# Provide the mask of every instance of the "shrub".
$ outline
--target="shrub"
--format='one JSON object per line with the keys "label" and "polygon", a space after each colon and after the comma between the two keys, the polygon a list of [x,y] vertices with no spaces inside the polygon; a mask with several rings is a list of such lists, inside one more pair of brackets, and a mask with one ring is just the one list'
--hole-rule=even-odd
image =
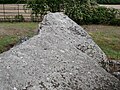
{"label": "shrub", "polygon": [[79,24],[109,24],[113,21],[110,20],[114,20],[118,17],[115,16],[118,14],[118,10],[114,9],[107,8],[103,7],[89,7],[88,5],[84,5],[79,7],[74,7],[73,9],[73,6],[71,10],[70,8],[66,13],[68,16]]}
{"label": "shrub", "polygon": [[35,16],[38,16],[38,14],[44,15],[46,12],[48,8],[46,5],[46,0],[30,0],[26,3],[28,4],[24,6],[24,8],[31,9],[32,9],[32,14],[35,14]]}
{"label": "shrub", "polygon": [[67,10],[68,11],[70,9],[75,9],[75,7],[80,7],[80,5],[86,4],[90,4],[88,5],[93,4],[94,4],[95,0],[30,0],[26,3],[28,4],[24,7],[32,9],[34,15],[35,13],[36,15],[39,14],[44,14],[48,11],[53,12],[59,12],[63,10]]}
{"label": "shrub", "polygon": [[112,19],[110,23],[110,25],[115,25],[120,26],[120,19]]}
{"label": "shrub", "polygon": [[95,1],[96,0],[29,0],[29,2],[28,2],[26,7],[32,9],[33,13],[31,14],[35,14],[37,17],[39,13],[42,17],[47,11],[53,12],[57,12],[64,11],[64,13],[70,17],[72,19],[79,24],[111,24],[112,21],[110,20],[116,20],[117,16],[119,11],[115,9],[112,9],[103,7],[99,7]]}
{"label": "shrub", "polygon": [[109,24],[113,18],[114,19],[115,19],[117,14],[117,10],[116,9],[112,9],[103,7],[98,7],[92,10],[91,11],[93,12],[88,14],[90,15],[92,19],[92,23],[95,24],[95,23],[100,24]]}
{"label": "shrub", "polygon": [[20,22],[24,21],[24,17],[21,15],[17,15],[14,17],[15,21],[20,21]]}

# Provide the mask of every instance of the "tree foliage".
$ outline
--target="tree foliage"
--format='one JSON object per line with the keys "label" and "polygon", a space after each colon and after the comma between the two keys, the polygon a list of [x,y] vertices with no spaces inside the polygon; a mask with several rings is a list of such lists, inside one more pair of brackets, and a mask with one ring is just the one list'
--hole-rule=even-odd
{"label": "tree foliage", "polygon": [[39,14],[44,14],[44,13],[47,9],[47,7],[45,6],[47,6],[45,2],[47,0],[30,0],[26,3],[28,4],[24,7],[32,9],[32,14],[35,14],[37,17],[37,13],[38,14],[41,13]]}
{"label": "tree foliage", "polygon": [[96,2],[96,0],[29,0],[26,7],[32,9],[34,15],[35,14],[37,17],[37,14],[44,15],[47,11],[54,12],[60,12],[62,11],[72,19],[75,21],[79,24],[109,24],[113,21],[115,21],[117,22],[118,20],[116,21],[116,18],[118,14],[119,11],[115,9],[111,9],[103,7],[99,7]]}
{"label": "tree foliage", "polygon": [[54,12],[59,12],[63,10],[67,10],[67,11],[72,9],[73,10],[78,7],[78,9],[81,5],[86,4],[90,5],[94,3],[93,2],[96,0],[28,0],[26,7],[27,8],[31,8],[35,14],[42,14],[47,11]]}

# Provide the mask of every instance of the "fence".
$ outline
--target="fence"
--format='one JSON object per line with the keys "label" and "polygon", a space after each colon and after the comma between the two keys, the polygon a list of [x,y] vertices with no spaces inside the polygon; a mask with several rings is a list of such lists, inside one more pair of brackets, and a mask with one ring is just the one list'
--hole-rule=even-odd
{"label": "fence", "polygon": [[3,21],[7,21],[11,22],[16,21],[40,21],[40,17],[37,17],[36,19],[35,15],[31,14],[33,12],[31,10],[27,10],[27,8],[25,11],[24,6],[26,4],[0,4],[0,21],[2,22]]}

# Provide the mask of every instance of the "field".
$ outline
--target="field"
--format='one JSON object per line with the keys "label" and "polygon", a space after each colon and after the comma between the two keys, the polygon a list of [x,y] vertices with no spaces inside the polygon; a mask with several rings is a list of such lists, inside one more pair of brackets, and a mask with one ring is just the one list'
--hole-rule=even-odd
{"label": "field", "polygon": [[21,38],[27,37],[31,37],[36,34],[38,26],[38,24],[36,23],[0,23],[0,53],[4,52],[4,51],[8,50],[16,44],[18,43]]}
{"label": "field", "polygon": [[120,26],[111,26],[97,25],[84,25],[83,27],[87,30],[94,40],[101,48],[106,54],[107,55],[109,59],[116,60],[120,60]]}
{"label": "field", "polygon": [[[106,54],[107,55],[109,59],[120,60],[120,26],[111,26],[95,25],[84,25],[81,27],[85,28],[86,31],[91,35],[94,40],[102,49]],[[0,53],[4,52],[4,51],[8,50],[16,44],[18,43],[20,38],[25,37],[25,36],[30,37],[34,36],[37,32],[38,27],[38,23],[25,23],[21,22],[23,23],[0,23]]]}

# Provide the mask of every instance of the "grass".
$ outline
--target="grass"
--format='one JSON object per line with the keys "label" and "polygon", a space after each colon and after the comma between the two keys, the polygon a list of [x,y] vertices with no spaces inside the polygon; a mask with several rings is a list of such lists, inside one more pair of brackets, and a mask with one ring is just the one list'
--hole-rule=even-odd
{"label": "grass", "polygon": [[6,51],[12,47],[14,46],[14,43],[15,45],[18,40],[18,38],[14,36],[5,36],[1,38],[0,39],[0,53]]}
{"label": "grass", "polygon": [[19,39],[28,36],[26,37],[31,37],[36,34],[38,25],[38,23],[0,23],[0,53],[1,53],[8,50],[12,47],[19,42]]}
{"label": "grass", "polygon": [[[87,32],[91,35],[94,40],[101,48],[106,54],[107,55],[109,59],[120,60],[120,26],[112,26],[96,25],[84,25],[81,27],[84,27]],[[36,34],[38,26],[38,23],[29,23],[31,22],[27,23],[23,22],[21,23],[0,23],[0,53],[4,52],[4,51],[8,50],[12,47],[18,42],[21,37],[26,37],[24,36],[31,37]]]}
{"label": "grass", "polygon": [[120,60],[120,26],[110,26],[96,25],[84,25],[83,27],[85,28],[92,37],[94,40],[101,48],[106,54],[109,59],[116,60]]}

